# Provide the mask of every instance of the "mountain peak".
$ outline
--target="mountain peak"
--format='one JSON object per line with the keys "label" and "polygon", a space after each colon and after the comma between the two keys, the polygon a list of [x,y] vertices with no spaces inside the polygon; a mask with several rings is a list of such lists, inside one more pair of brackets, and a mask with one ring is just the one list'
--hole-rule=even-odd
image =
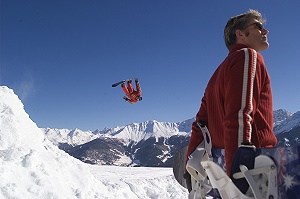
{"label": "mountain peak", "polygon": [[279,110],[275,110],[273,113],[274,119],[274,126],[279,125],[280,123],[293,115],[294,114],[286,110],[282,109],[277,109]]}

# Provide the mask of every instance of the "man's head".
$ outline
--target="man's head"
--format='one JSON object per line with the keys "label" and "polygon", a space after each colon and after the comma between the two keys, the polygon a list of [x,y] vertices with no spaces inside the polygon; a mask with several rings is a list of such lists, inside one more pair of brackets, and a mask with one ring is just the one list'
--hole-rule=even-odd
{"label": "man's head", "polygon": [[267,49],[269,45],[267,39],[266,35],[268,34],[268,30],[267,30],[261,25],[266,21],[262,17],[261,13],[255,10],[250,9],[248,12],[234,17],[230,18],[227,23],[224,30],[224,37],[225,43],[227,48],[230,49],[233,44],[244,44],[257,51],[261,51]]}

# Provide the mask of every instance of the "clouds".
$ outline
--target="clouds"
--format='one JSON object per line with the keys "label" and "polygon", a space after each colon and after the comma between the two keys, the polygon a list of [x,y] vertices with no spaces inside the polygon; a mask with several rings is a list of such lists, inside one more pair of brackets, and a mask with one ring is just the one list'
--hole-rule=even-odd
{"label": "clouds", "polygon": [[15,91],[18,95],[22,101],[26,101],[31,96],[35,93],[35,79],[33,73],[29,72],[25,72],[21,77],[21,79],[17,80],[15,83]]}

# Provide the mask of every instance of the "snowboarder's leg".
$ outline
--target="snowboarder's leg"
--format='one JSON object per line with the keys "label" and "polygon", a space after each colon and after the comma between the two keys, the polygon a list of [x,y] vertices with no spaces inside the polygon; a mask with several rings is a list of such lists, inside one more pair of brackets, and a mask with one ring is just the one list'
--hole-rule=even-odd
{"label": "snowboarder's leg", "polygon": [[130,79],[127,83],[127,85],[129,93],[132,93],[134,91],[132,86],[132,82]]}
{"label": "snowboarder's leg", "polygon": [[130,96],[130,93],[125,84],[124,83],[121,85],[122,89],[127,96]]}

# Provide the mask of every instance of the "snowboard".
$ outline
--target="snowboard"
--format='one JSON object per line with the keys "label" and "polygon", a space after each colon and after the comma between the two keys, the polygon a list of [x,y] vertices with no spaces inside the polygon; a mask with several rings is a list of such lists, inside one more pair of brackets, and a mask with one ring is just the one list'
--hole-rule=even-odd
{"label": "snowboard", "polygon": [[186,157],[187,149],[188,147],[186,146],[179,150],[174,157],[173,166],[173,173],[175,178],[180,185],[187,189],[187,186],[186,181],[183,177],[184,171],[185,171],[186,163]]}
{"label": "snowboard", "polygon": [[[277,166],[277,175],[278,189],[279,199],[300,199],[300,144],[295,145],[280,146],[275,148],[257,148],[256,151],[257,155],[261,154],[270,156],[275,162]],[[186,188],[187,188],[185,180],[183,177],[183,173],[185,169],[187,147],[184,147],[178,151],[174,158],[173,167],[173,173],[175,178],[179,184]],[[212,151],[213,157],[213,161],[219,165],[226,172],[225,161],[225,156],[224,158],[225,150],[223,149],[217,149],[213,148]]]}
{"label": "snowboard", "polygon": [[[124,80],[117,82],[113,84],[112,83],[112,87],[115,87],[121,84],[129,81],[133,79],[127,79],[125,80]],[[132,78],[135,79],[137,78]]]}

